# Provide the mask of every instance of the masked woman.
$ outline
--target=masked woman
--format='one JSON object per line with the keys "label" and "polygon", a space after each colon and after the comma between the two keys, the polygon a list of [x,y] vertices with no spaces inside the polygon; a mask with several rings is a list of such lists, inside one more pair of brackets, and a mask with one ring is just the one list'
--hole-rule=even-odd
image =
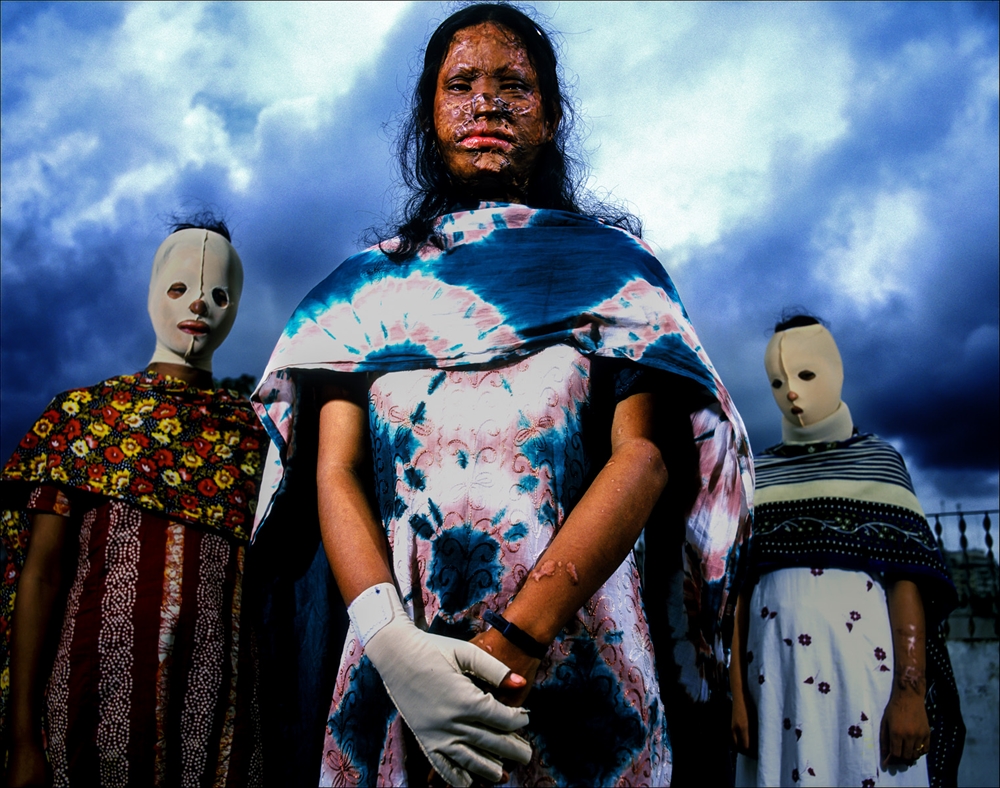
{"label": "masked woman", "polygon": [[748,581],[739,598],[731,668],[734,742],[743,754],[738,760],[737,785],[746,785],[955,785],[964,736],[956,688],[939,626],[957,601],[946,567],[917,500],[904,463],[893,447],[871,434],[858,434],[842,396],[843,366],[833,335],[813,317],[800,315],[778,324],[765,352],[765,366],[782,418],[783,442],[756,457],[755,517]]}
{"label": "masked woman", "polygon": [[10,638],[10,704],[4,708],[4,724],[10,729],[9,786],[46,784],[44,744],[53,783],[59,786],[248,785],[260,780],[261,770],[254,692],[255,674],[247,633],[240,630],[243,563],[266,439],[249,404],[234,392],[212,389],[211,358],[234,324],[243,282],[242,265],[223,222],[178,225],[156,252],[148,297],[149,312],[156,334],[156,350],[145,370],[58,395],[20,443],[3,470],[3,539],[8,561],[3,593],[4,639]]}
{"label": "masked woman", "polygon": [[317,494],[321,539],[351,621],[325,723],[321,780],[324,785],[427,783],[427,762],[452,785],[469,785],[473,777],[516,784],[667,785],[672,771],[667,726],[632,547],[662,494],[689,515],[686,551],[691,613],[697,622],[683,648],[699,689],[698,667],[710,668],[733,544],[746,520],[750,474],[742,425],[662,268],[638,238],[579,208],[564,151],[564,103],[550,39],[527,16],[507,5],[472,5],[445,19],[428,42],[403,152],[414,194],[396,237],[347,260],[305,298],[288,323],[253,400],[273,442],[262,499],[261,541],[303,538],[302,501]]}

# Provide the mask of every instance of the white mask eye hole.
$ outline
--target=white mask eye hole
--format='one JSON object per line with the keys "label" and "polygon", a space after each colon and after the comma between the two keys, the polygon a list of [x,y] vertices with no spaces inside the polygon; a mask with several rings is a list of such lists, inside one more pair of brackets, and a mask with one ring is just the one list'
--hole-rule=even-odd
{"label": "white mask eye hole", "polygon": [[216,305],[223,308],[229,305],[229,300],[228,293],[222,288],[214,288],[212,291],[212,297]]}
{"label": "white mask eye hole", "polygon": [[181,282],[175,282],[168,288],[167,293],[168,297],[175,299],[180,298],[188,290],[185,284]]}
{"label": "white mask eye hole", "polygon": [[771,384],[774,389],[780,389],[783,385],[783,381],[779,379],[774,379]]}
{"label": "white mask eye hole", "polygon": [[809,370],[804,370],[797,374],[801,380],[808,381],[812,380],[816,377],[815,373]]}

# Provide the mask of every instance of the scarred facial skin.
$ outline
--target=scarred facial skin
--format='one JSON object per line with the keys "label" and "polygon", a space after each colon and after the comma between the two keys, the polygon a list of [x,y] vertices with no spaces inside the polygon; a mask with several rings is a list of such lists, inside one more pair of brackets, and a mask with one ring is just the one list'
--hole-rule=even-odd
{"label": "scarred facial skin", "polygon": [[550,122],[546,119],[535,70],[525,49],[509,30],[491,23],[483,23],[456,32],[439,71],[435,95],[433,122],[440,152],[450,175],[476,198],[509,202],[522,202],[540,149],[554,134],[558,121]]}
{"label": "scarred facial skin", "polygon": [[832,415],[840,406],[843,381],[843,366],[835,341],[826,328],[820,325],[809,325],[776,333],[770,341],[765,352],[765,365],[776,403],[787,420],[798,426],[810,426]]}

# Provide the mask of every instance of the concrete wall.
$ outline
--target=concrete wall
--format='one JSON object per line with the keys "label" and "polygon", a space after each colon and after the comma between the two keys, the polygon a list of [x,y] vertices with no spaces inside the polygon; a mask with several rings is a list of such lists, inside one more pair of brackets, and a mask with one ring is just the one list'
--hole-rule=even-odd
{"label": "concrete wall", "polygon": [[985,640],[949,640],[947,644],[961,700],[962,713],[967,730],[965,748],[959,771],[959,786],[1000,787],[1000,675],[1000,640]]}

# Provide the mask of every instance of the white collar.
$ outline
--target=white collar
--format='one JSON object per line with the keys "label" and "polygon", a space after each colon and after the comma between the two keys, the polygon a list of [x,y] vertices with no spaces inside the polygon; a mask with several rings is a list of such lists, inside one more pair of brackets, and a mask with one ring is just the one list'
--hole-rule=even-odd
{"label": "white collar", "polygon": [[811,425],[803,426],[790,422],[787,418],[782,418],[782,439],[785,444],[797,444],[844,441],[852,436],[854,429],[853,421],[848,406],[842,400],[835,412],[829,416]]}

